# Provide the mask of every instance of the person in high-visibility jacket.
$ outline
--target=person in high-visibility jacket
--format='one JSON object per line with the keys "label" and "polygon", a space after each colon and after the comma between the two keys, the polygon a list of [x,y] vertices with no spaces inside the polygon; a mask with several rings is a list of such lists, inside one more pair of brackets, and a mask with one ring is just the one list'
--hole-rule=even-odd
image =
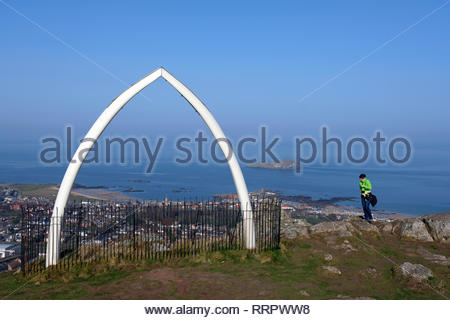
{"label": "person in high-visibility jacket", "polygon": [[372,188],[371,182],[367,179],[365,174],[364,173],[359,175],[360,183],[361,201],[363,210],[364,212],[364,219],[370,223],[373,221],[373,218],[370,206],[371,206],[370,201],[370,196]]}

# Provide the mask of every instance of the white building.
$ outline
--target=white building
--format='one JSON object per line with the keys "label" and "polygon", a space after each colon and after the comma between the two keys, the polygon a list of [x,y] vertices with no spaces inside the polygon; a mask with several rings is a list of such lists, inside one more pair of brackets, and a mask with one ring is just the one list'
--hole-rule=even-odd
{"label": "white building", "polygon": [[14,243],[0,243],[0,258],[4,258],[9,256],[16,255],[20,253],[20,244]]}

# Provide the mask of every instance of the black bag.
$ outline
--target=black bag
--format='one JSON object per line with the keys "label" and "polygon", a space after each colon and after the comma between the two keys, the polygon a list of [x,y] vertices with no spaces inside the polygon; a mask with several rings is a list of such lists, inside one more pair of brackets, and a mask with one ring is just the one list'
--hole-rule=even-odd
{"label": "black bag", "polygon": [[377,202],[377,198],[374,194],[370,193],[369,199],[370,203],[373,207],[376,206]]}

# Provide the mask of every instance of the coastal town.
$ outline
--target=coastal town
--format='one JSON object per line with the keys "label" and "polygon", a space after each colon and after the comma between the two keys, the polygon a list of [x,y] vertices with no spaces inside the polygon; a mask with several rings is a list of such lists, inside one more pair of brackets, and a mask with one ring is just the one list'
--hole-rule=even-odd
{"label": "coastal town", "polygon": [[0,189],[0,271],[11,271],[20,268],[21,262],[19,258],[20,253],[22,236],[21,219],[21,205],[30,199],[24,199],[21,195],[19,191],[8,186],[1,186]]}
{"label": "coastal town", "polygon": [[[50,185],[37,186],[29,185],[0,185],[0,271],[13,270],[20,268],[21,263],[20,259],[23,224],[22,215],[25,207],[29,215],[33,211],[33,225],[49,225],[54,196],[49,190],[57,191],[57,187]],[[166,198],[160,201],[154,200],[142,200],[124,197],[120,193],[115,197],[115,192],[107,192],[104,188],[98,189],[99,193],[95,193],[95,189],[85,186],[89,191],[89,197],[83,197],[83,188],[78,187],[77,198],[79,206],[86,208],[89,212],[89,224],[82,232],[85,239],[92,237],[92,225],[95,225],[96,230],[116,221],[120,227],[116,235],[110,235],[109,241],[115,240],[130,232],[124,222],[118,223],[119,218],[112,215],[112,208],[117,212],[126,208],[131,204],[138,206],[150,206],[168,207],[183,206],[182,202],[170,200]],[[360,215],[358,208],[339,205],[341,201],[348,201],[352,198],[313,199],[306,196],[287,196],[278,191],[268,190],[261,190],[248,193],[253,203],[263,199],[277,199],[281,202],[281,209],[283,213],[294,219],[301,219],[311,224],[315,224],[325,221],[340,221],[352,217]],[[225,228],[216,228],[207,224],[204,228],[199,225],[188,226],[175,219],[167,219],[158,224],[154,224],[151,230],[147,228],[145,232],[150,233],[154,239],[169,237],[169,233],[165,229],[171,227],[170,238],[183,238],[195,231],[195,237],[223,236]],[[217,194],[208,202],[189,202],[190,208],[194,210],[202,206],[225,206],[239,208],[237,194]],[[67,225],[77,223],[77,215],[67,215]],[[380,212],[375,214],[382,220],[392,220],[392,216]],[[66,232],[66,238],[62,241],[71,242],[70,234]],[[103,235],[96,240],[105,240],[107,235]],[[136,232],[139,236],[144,233],[143,229]],[[45,255],[44,251],[38,254]]]}
{"label": "coastal town", "polygon": [[[102,197],[106,193],[102,191],[94,198],[91,188],[89,198],[82,197],[78,194],[76,200],[69,203],[66,209],[62,241],[62,245],[66,247],[74,245],[75,237],[78,245],[84,245],[101,242],[104,248],[112,243],[125,242],[132,238],[144,238],[153,242],[158,242],[158,251],[168,251],[168,244],[185,239],[208,239],[226,237],[227,227],[239,224],[239,205],[236,195],[218,195],[209,201],[173,201],[166,198],[161,201],[132,199],[128,197],[124,198],[119,195],[113,200],[112,193],[108,192],[106,197]],[[45,240],[48,236],[48,228],[53,207],[54,194],[47,193],[48,189],[53,190],[55,186],[42,186],[38,189],[28,185],[2,185],[0,191],[0,212],[1,216],[0,235],[0,271],[15,270],[21,266],[20,255],[23,249],[30,251],[29,245],[35,245],[32,260],[45,255]],[[259,197],[269,199],[273,198],[272,194],[254,193],[251,198],[255,200]],[[189,213],[195,211],[203,213],[194,219]],[[136,219],[131,223],[130,218]]]}

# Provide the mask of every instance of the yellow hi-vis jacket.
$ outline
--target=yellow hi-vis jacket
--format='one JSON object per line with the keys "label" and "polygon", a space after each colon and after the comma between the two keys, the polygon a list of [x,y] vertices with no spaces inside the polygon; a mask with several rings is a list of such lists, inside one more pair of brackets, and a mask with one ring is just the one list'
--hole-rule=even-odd
{"label": "yellow hi-vis jacket", "polygon": [[372,185],[371,187],[371,182],[366,178],[362,181],[360,181],[360,187],[361,195],[365,197],[366,197],[371,193]]}

